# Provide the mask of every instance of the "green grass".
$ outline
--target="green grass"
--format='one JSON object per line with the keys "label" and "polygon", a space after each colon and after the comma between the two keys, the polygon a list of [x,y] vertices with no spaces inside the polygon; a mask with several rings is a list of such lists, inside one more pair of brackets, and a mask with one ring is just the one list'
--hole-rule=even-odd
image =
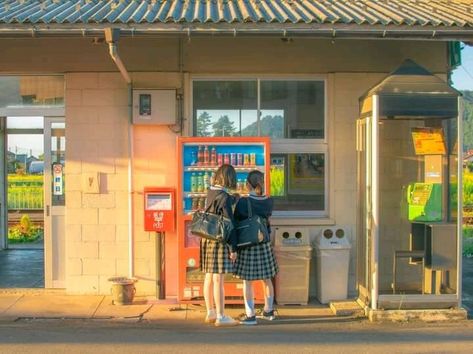
{"label": "green grass", "polygon": [[285,195],[284,186],[284,169],[285,168],[281,167],[272,166],[270,170],[270,192],[271,196],[283,196]]}
{"label": "green grass", "polygon": [[[464,212],[464,216],[468,218],[473,217],[473,173],[466,169],[465,168],[463,176],[463,204],[465,208]],[[469,257],[473,257],[473,225],[468,225],[464,224],[463,227],[463,255]]]}
{"label": "green grass", "polygon": [[464,173],[463,178],[463,204],[466,206],[472,206],[473,208],[473,173],[466,170]]}
{"label": "green grass", "polygon": [[473,255],[473,226],[471,225],[464,225],[463,228],[463,255],[468,257],[472,257]]}

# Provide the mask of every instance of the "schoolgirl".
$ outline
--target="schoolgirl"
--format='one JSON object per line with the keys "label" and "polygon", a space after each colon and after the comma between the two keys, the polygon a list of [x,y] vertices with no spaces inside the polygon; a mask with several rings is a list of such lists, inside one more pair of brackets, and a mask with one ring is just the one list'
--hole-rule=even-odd
{"label": "schoolgirl", "polygon": [[[202,238],[200,245],[200,265],[201,271],[205,273],[204,286],[204,296],[207,312],[205,323],[215,323],[215,326],[231,326],[238,325],[239,322],[224,314],[224,302],[225,298],[224,289],[224,275],[227,273],[232,273],[234,269],[234,263],[237,257],[236,248],[237,240],[235,230],[233,230],[228,239],[228,243],[217,242]],[[212,184],[207,193],[207,206],[211,205],[209,212],[224,216],[230,219],[234,224],[233,207],[236,198],[229,194],[229,189],[235,189],[236,185],[236,173],[234,169],[231,165],[225,164],[218,168],[213,178]]]}
{"label": "schoolgirl", "polygon": [[[273,306],[274,298],[274,291],[272,279],[278,271],[278,266],[269,242],[265,242],[238,250],[238,256],[235,265],[235,270],[234,275],[243,280],[243,291],[245,307],[245,315],[240,320],[240,324],[249,325],[253,325],[257,324],[254,305],[254,296],[253,285],[255,281],[262,281],[264,293],[264,306],[262,317],[269,320],[275,319]],[[269,229],[269,217],[271,216],[273,207],[273,199],[263,194],[264,188],[264,176],[262,172],[255,170],[249,173],[247,179],[246,184],[249,191],[249,196],[240,198],[236,206],[234,215],[237,223],[248,218],[248,211],[247,198],[249,198],[253,215],[257,215],[266,220]]]}

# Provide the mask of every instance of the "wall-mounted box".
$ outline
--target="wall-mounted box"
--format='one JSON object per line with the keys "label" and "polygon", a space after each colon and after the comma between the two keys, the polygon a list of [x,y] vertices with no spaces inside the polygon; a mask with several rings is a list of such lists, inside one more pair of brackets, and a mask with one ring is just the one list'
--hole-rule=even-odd
{"label": "wall-mounted box", "polygon": [[133,89],[133,124],[156,125],[174,125],[176,122],[176,90],[170,89]]}
{"label": "wall-mounted box", "polygon": [[98,173],[84,173],[82,176],[82,182],[83,192],[86,193],[92,194],[96,194],[100,193],[100,174]]}

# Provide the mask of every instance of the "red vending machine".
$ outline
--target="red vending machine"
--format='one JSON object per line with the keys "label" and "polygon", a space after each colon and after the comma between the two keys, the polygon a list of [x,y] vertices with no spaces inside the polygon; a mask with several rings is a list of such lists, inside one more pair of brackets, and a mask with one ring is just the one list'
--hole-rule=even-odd
{"label": "red vending machine", "polygon": [[[204,208],[206,200],[206,192],[211,182],[212,175],[220,165],[225,163],[233,165],[237,173],[237,187],[234,192],[242,195],[246,195],[246,178],[249,171],[257,169],[265,173],[265,191],[269,194],[269,177],[270,139],[265,137],[178,137],[177,149],[178,163],[178,182],[177,201],[179,265],[179,282],[178,297],[179,301],[199,302],[203,300],[203,287],[204,275],[200,270],[199,248],[200,238],[191,234],[189,230],[193,211]],[[225,294],[227,303],[236,302],[241,302],[242,294],[242,282],[229,274],[225,278]],[[255,290],[256,299],[263,299],[262,288],[256,285]]]}

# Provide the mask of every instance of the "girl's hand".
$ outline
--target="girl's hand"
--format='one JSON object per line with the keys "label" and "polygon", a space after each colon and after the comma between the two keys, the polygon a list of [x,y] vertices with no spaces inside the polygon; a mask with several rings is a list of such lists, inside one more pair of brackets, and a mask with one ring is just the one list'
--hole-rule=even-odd
{"label": "girl's hand", "polygon": [[235,252],[230,252],[230,257],[229,257],[232,262],[235,262],[237,258],[237,253]]}

